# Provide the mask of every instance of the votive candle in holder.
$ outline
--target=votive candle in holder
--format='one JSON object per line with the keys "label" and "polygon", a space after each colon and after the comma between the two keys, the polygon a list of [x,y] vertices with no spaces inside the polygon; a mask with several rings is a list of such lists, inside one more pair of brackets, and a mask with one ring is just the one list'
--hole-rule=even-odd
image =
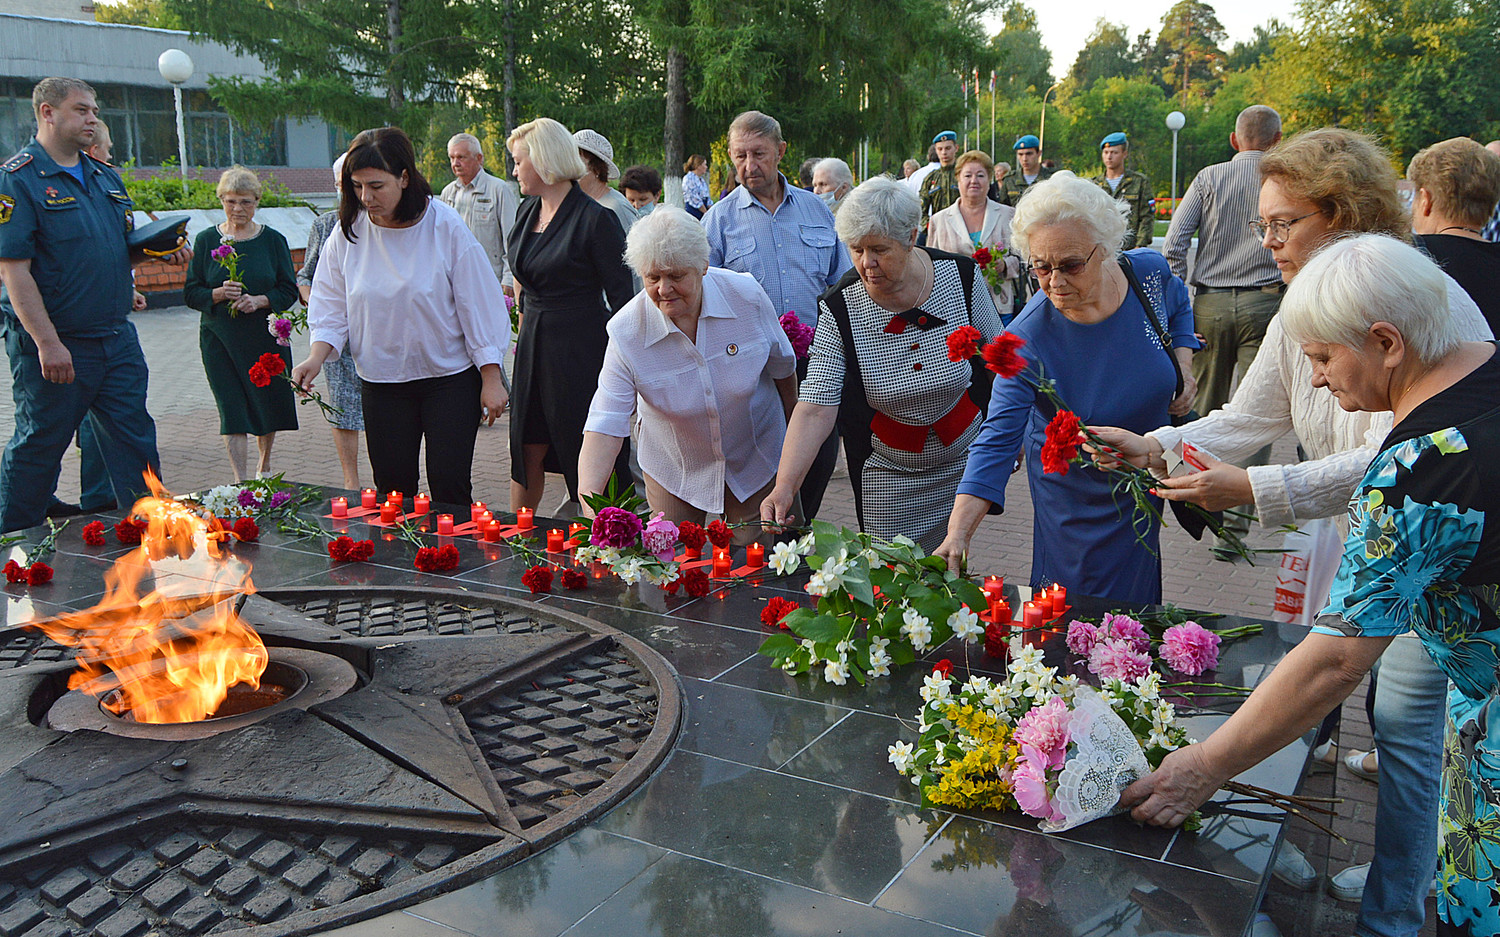
{"label": "votive candle in holder", "polygon": [[565,534],[563,530],[554,528],[547,531],[547,550],[550,552],[556,552],[560,553],[565,551]]}
{"label": "votive candle in holder", "polygon": [[380,522],[388,524],[395,522],[399,513],[399,507],[395,504],[388,501],[380,506],[379,510]]}
{"label": "votive candle in holder", "polygon": [[1065,587],[1060,584],[1055,584],[1051,594],[1051,611],[1053,615],[1061,615],[1065,610],[1067,606],[1067,591]]}
{"label": "votive candle in holder", "polygon": [[1001,624],[1008,624],[1013,620],[1011,607],[1005,598],[1000,597],[991,604],[992,617],[995,622]]}
{"label": "votive candle in holder", "polygon": [[494,520],[492,512],[488,510],[482,510],[476,520],[476,524],[482,532],[487,527],[490,522]]}
{"label": "votive candle in holder", "polygon": [[756,542],[752,542],[747,546],[746,553],[746,565],[753,569],[757,569],[765,566],[765,548],[763,544]]}
{"label": "votive candle in holder", "polygon": [[347,497],[336,497],[332,499],[331,512],[332,516],[336,518],[343,518],[348,516],[348,501]]}
{"label": "votive candle in holder", "polygon": [[1046,614],[1043,609],[1042,605],[1034,601],[1027,603],[1024,609],[1022,625],[1023,629],[1029,632],[1043,627]]}
{"label": "votive candle in holder", "polygon": [[992,575],[985,578],[982,589],[992,605],[997,600],[1003,595],[1004,585],[1003,577]]}
{"label": "votive candle in holder", "polygon": [[440,535],[452,535],[454,532],[454,517],[450,514],[440,514],[437,518],[437,533]]}
{"label": "votive candle in holder", "polygon": [[373,488],[364,488],[361,493],[361,506],[366,509],[373,509],[377,507],[377,491]]}
{"label": "votive candle in holder", "polygon": [[688,560],[696,560],[701,559],[702,551],[700,547],[688,547],[684,546],[684,557]]}
{"label": "votive candle in holder", "polygon": [[471,504],[471,522],[478,524],[481,514],[485,512],[487,507],[485,503],[481,501],[476,501]]}
{"label": "votive candle in holder", "polygon": [[568,528],[568,542],[570,548],[579,544],[587,542],[587,537],[580,539],[578,535],[587,531],[590,528],[579,522],[572,522]]}
{"label": "votive candle in holder", "polygon": [[725,548],[715,548],[712,564],[712,577],[717,578],[728,578],[731,572],[732,566],[729,550]]}
{"label": "votive candle in holder", "polygon": [[498,542],[500,539],[500,525],[498,521],[491,519],[484,525],[484,540],[491,542]]}
{"label": "votive candle in holder", "polygon": [[430,498],[427,494],[421,493],[416,496],[414,500],[414,512],[420,516],[429,513],[431,503]]}
{"label": "votive candle in holder", "polygon": [[517,509],[517,527],[524,532],[534,528],[534,513],[533,509],[525,507],[521,507]]}

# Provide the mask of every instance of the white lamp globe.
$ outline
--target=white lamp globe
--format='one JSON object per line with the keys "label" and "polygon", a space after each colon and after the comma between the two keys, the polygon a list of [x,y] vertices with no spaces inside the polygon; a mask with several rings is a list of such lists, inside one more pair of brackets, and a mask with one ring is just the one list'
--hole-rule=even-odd
{"label": "white lamp globe", "polygon": [[159,56],[158,63],[158,70],[162,77],[170,83],[177,85],[184,83],[192,77],[194,70],[193,62],[188,54],[178,49],[168,49]]}
{"label": "white lamp globe", "polygon": [[1166,115],[1165,122],[1169,130],[1176,132],[1181,130],[1185,126],[1186,120],[1185,115],[1180,111],[1175,110]]}

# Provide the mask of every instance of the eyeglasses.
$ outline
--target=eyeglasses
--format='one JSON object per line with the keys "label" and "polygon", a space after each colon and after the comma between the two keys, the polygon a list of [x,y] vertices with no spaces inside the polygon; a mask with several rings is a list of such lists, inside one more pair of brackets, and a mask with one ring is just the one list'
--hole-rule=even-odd
{"label": "eyeglasses", "polygon": [[1288,220],[1277,219],[1270,222],[1264,222],[1257,219],[1247,222],[1249,228],[1255,235],[1257,239],[1264,240],[1268,231],[1275,242],[1285,242],[1293,225],[1305,219],[1322,213],[1319,211],[1315,211],[1294,219]]}
{"label": "eyeglasses", "polygon": [[1047,278],[1056,273],[1071,278],[1077,276],[1087,265],[1098,250],[1097,244],[1087,257],[1081,260],[1074,260],[1055,265],[1032,263],[1029,268],[1032,276],[1037,279]]}

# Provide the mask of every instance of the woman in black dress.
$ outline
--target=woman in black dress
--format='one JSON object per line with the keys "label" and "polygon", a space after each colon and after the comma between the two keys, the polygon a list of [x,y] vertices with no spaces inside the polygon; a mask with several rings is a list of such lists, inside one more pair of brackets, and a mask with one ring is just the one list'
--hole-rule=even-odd
{"label": "woman in black dress", "polygon": [[[572,136],[563,125],[546,117],[519,126],[507,141],[523,197],[507,253],[515,277],[521,313],[512,402],[510,448],[512,467],[511,508],[537,508],[545,489],[545,471],[562,473],[571,498],[577,499],[577,468],[584,427],[607,345],[606,320],[634,296],[630,272],[623,262],[624,230],[613,213],[583,193],[575,181],[587,171]],[[628,447],[623,446],[614,471],[623,482],[630,479]]]}

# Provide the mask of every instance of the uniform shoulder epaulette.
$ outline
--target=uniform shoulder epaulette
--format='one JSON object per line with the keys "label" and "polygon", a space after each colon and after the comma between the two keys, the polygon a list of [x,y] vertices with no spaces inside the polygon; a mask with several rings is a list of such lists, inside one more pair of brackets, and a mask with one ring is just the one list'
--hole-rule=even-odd
{"label": "uniform shoulder epaulette", "polygon": [[11,173],[15,172],[32,161],[33,154],[23,151],[13,156],[3,164],[0,164],[0,170]]}

